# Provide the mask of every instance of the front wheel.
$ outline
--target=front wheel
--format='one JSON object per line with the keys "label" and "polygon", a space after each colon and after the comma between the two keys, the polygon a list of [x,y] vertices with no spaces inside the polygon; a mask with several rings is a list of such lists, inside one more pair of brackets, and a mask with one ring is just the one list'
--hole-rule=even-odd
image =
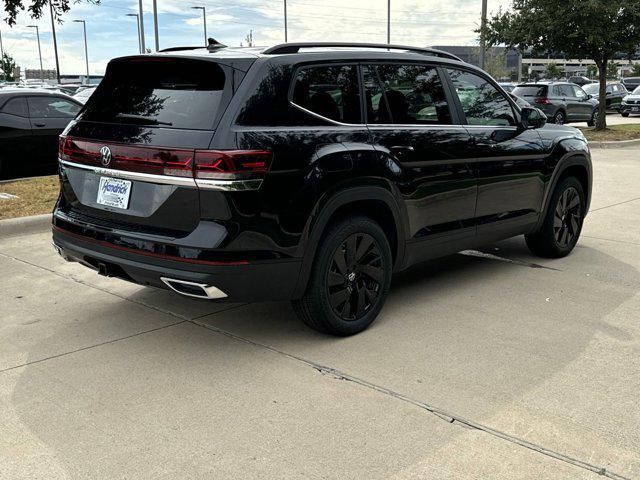
{"label": "front wheel", "polygon": [[392,259],[389,243],[385,234],[378,224],[369,218],[358,216],[343,219],[331,225],[319,245],[306,292],[300,300],[293,301],[294,310],[300,319],[310,327],[318,331],[338,336],[346,336],[358,333],[366,329],[377,317],[386,299],[391,281]]}
{"label": "front wheel", "polygon": [[574,248],[579,238],[583,223],[586,203],[584,191],[580,182],[574,177],[567,177],[555,189],[545,216],[541,229],[534,234],[524,235],[528,247],[532,253],[538,256],[550,258],[559,258],[568,255]]}
{"label": "front wheel", "polygon": [[591,127],[596,126],[599,116],[599,109],[595,109],[593,112],[591,117],[589,121],[587,121],[587,125]]}
{"label": "front wheel", "polygon": [[622,112],[620,113],[622,117],[626,118],[629,117],[629,113],[627,112]]}

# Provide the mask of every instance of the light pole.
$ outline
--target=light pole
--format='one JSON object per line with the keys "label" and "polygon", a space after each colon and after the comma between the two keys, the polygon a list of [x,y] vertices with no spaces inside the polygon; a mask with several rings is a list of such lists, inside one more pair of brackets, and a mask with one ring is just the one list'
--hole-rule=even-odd
{"label": "light pole", "polygon": [[144,18],[142,0],[139,0],[139,33],[141,53],[146,53],[145,39],[144,28]]}
{"label": "light pole", "polygon": [[143,50],[142,40],[141,35],[140,27],[139,14],[130,13],[125,16],[136,17],[138,35],[139,51],[141,54],[145,53]]}
{"label": "light pole", "polygon": [[155,44],[155,50],[156,52],[160,50],[159,45],[158,19],[157,6],[157,0],[153,0],[153,14],[154,22]]}
{"label": "light pole", "polygon": [[482,0],[481,21],[480,45],[479,66],[482,70],[485,68],[485,56],[486,44],[484,30],[486,25],[487,15],[487,0]]}
{"label": "light pole", "polygon": [[391,27],[391,23],[390,19],[391,15],[391,0],[388,0],[387,4],[387,44],[391,44],[391,30],[390,32]]}
{"label": "light pole", "polygon": [[73,22],[80,23],[82,23],[83,27],[84,37],[85,57],[86,69],[86,83],[89,84],[89,69],[88,54],[87,41],[86,26],[86,22],[83,20],[73,20]]}
{"label": "light pole", "polygon": [[288,1],[284,0],[284,33],[285,43],[289,42],[288,41],[288,31],[287,12],[287,2]]}
{"label": "light pole", "polygon": [[28,28],[35,28],[36,30],[38,46],[39,56],[40,65],[41,79],[44,83],[44,74],[42,60],[41,48],[40,44],[39,29],[37,25],[29,25]]}
{"label": "light pole", "polygon": [[3,46],[2,41],[2,35],[0,30],[0,58],[1,60],[4,56]]}
{"label": "light pole", "polygon": [[193,6],[190,8],[198,10],[202,10],[203,18],[204,36],[205,46],[208,46],[207,28],[206,19],[206,7],[202,6]]}
{"label": "light pole", "polygon": [[52,32],[54,48],[55,61],[56,65],[56,75],[58,84],[60,84],[60,69],[57,42],[55,26],[55,22],[53,6],[53,0],[49,0],[50,12],[52,28]]}

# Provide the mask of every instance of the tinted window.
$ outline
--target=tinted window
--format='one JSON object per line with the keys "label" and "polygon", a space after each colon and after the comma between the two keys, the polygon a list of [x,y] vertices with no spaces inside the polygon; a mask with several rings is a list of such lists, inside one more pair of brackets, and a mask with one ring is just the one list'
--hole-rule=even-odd
{"label": "tinted window", "polygon": [[531,97],[535,96],[536,97],[545,97],[547,94],[547,86],[541,86],[535,85],[531,86],[526,85],[522,86],[518,86],[511,92],[515,95],[522,97],[530,96]]}
{"label": "tinted window", "polygon": [[474,74],[465,71],[453,69],[447,69],[450,76],[468,122],[471,125],[515,125],[515,121],[512,107],[504,95],[486,80]]}
{"label": "tinted window", "polygon": [[88,100],[82,118],[91,121],[148,125],[157,125],[170,128],[199,129],[212,129],[217,115],[221,114],[225,82],[225,74],[221,67],[213,62],[181,59],[149,59],[143,58],[113,62],[109,65],[104,79]]}
{"label": "tinted window", "polygon": [[27,103],[25,97],[20,97],[11,99],[3,105],[2,112],[4,113],[24,117],[28,117]]}
{"label": "tinted window", "polygon": [[80,110],[79,106],[65,99],[58,97],[37,97],[28,97],[28,104],[30,117],[35,118],[74,118]]}
{"label": "tinted window", "polygon": [[387,124],[451,124],[452,120],[443,87],[439,76],[435,68],[421,65],[371,65],[365,67],[364,72],[368,123]]}
{"label": "tinted window", "polygon": [[325,66],[307,67],[300,69],[296,75],[292,100],[295,104],[321,116],[338,122],[355,124],[362,123],[357,67],[353,65],[343,65],[341,66]]}

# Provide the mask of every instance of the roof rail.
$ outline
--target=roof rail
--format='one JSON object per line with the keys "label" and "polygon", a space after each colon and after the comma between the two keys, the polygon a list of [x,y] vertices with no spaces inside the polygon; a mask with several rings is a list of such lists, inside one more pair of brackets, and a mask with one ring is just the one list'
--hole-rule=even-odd
{"label": "roof rail", "polygon": [[265,50],[261,53],[269,55],[298,53],[301,48],[330,48],[334,47],[357,48],[366,48],[392,50],[402,50],[445,58],[462,61],[459,57],[450,53],[438,49],[389,44],[367,43],[333,42],[301,42],[297,43],[288,43],[276,45]]}

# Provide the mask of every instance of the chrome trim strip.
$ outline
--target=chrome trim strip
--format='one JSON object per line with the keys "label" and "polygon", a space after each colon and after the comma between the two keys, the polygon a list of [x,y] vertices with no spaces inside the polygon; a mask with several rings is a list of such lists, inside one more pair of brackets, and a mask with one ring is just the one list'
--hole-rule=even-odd
{"label": "chrome trim strip", "polygon": [[225,191],[236,191],[255,190],[259,189],[263,181],[262,179],[238,180],[225,180],[203,179],[195,179],[195,182],[198,188],[205,189]]}
{"label": "chrome trim strip", "polygon": [[237,191],[254,190],[259,189],[262,183],[263,179],[237,180],[197,179],[188,177],[169,176],[117,170],[104,168],[70,162],[59,158],[59,162],[63,167],[80,169],[93,172],[98,175],[102,175],[117,178],[160,184],[190,187],[196,187],[209,190],[232,191]]}
{"label": "chrome trim strip", "polygon": [[[224,298],[228,297],[226,293],[214,286],[193,282],[170,278],[165,277],[161,277],[161,281],[170,288],[170,289],[179,294],[185,296],[203,299],[211,299],[211,300]],[[172,283],[186,285],[202,289],[204,295],[199,295],[182,292],[173,286]]]}
{"label": "chrome trim strip", "polygon": [[65,160],[59,159],[59,163],[63,166],[90,171],[96,174],[117,178],[152,183],[191,187],[196,187],[195,180],[189,177],[168,176],[144,173],[124,171],[98,167],[70,162]]}

